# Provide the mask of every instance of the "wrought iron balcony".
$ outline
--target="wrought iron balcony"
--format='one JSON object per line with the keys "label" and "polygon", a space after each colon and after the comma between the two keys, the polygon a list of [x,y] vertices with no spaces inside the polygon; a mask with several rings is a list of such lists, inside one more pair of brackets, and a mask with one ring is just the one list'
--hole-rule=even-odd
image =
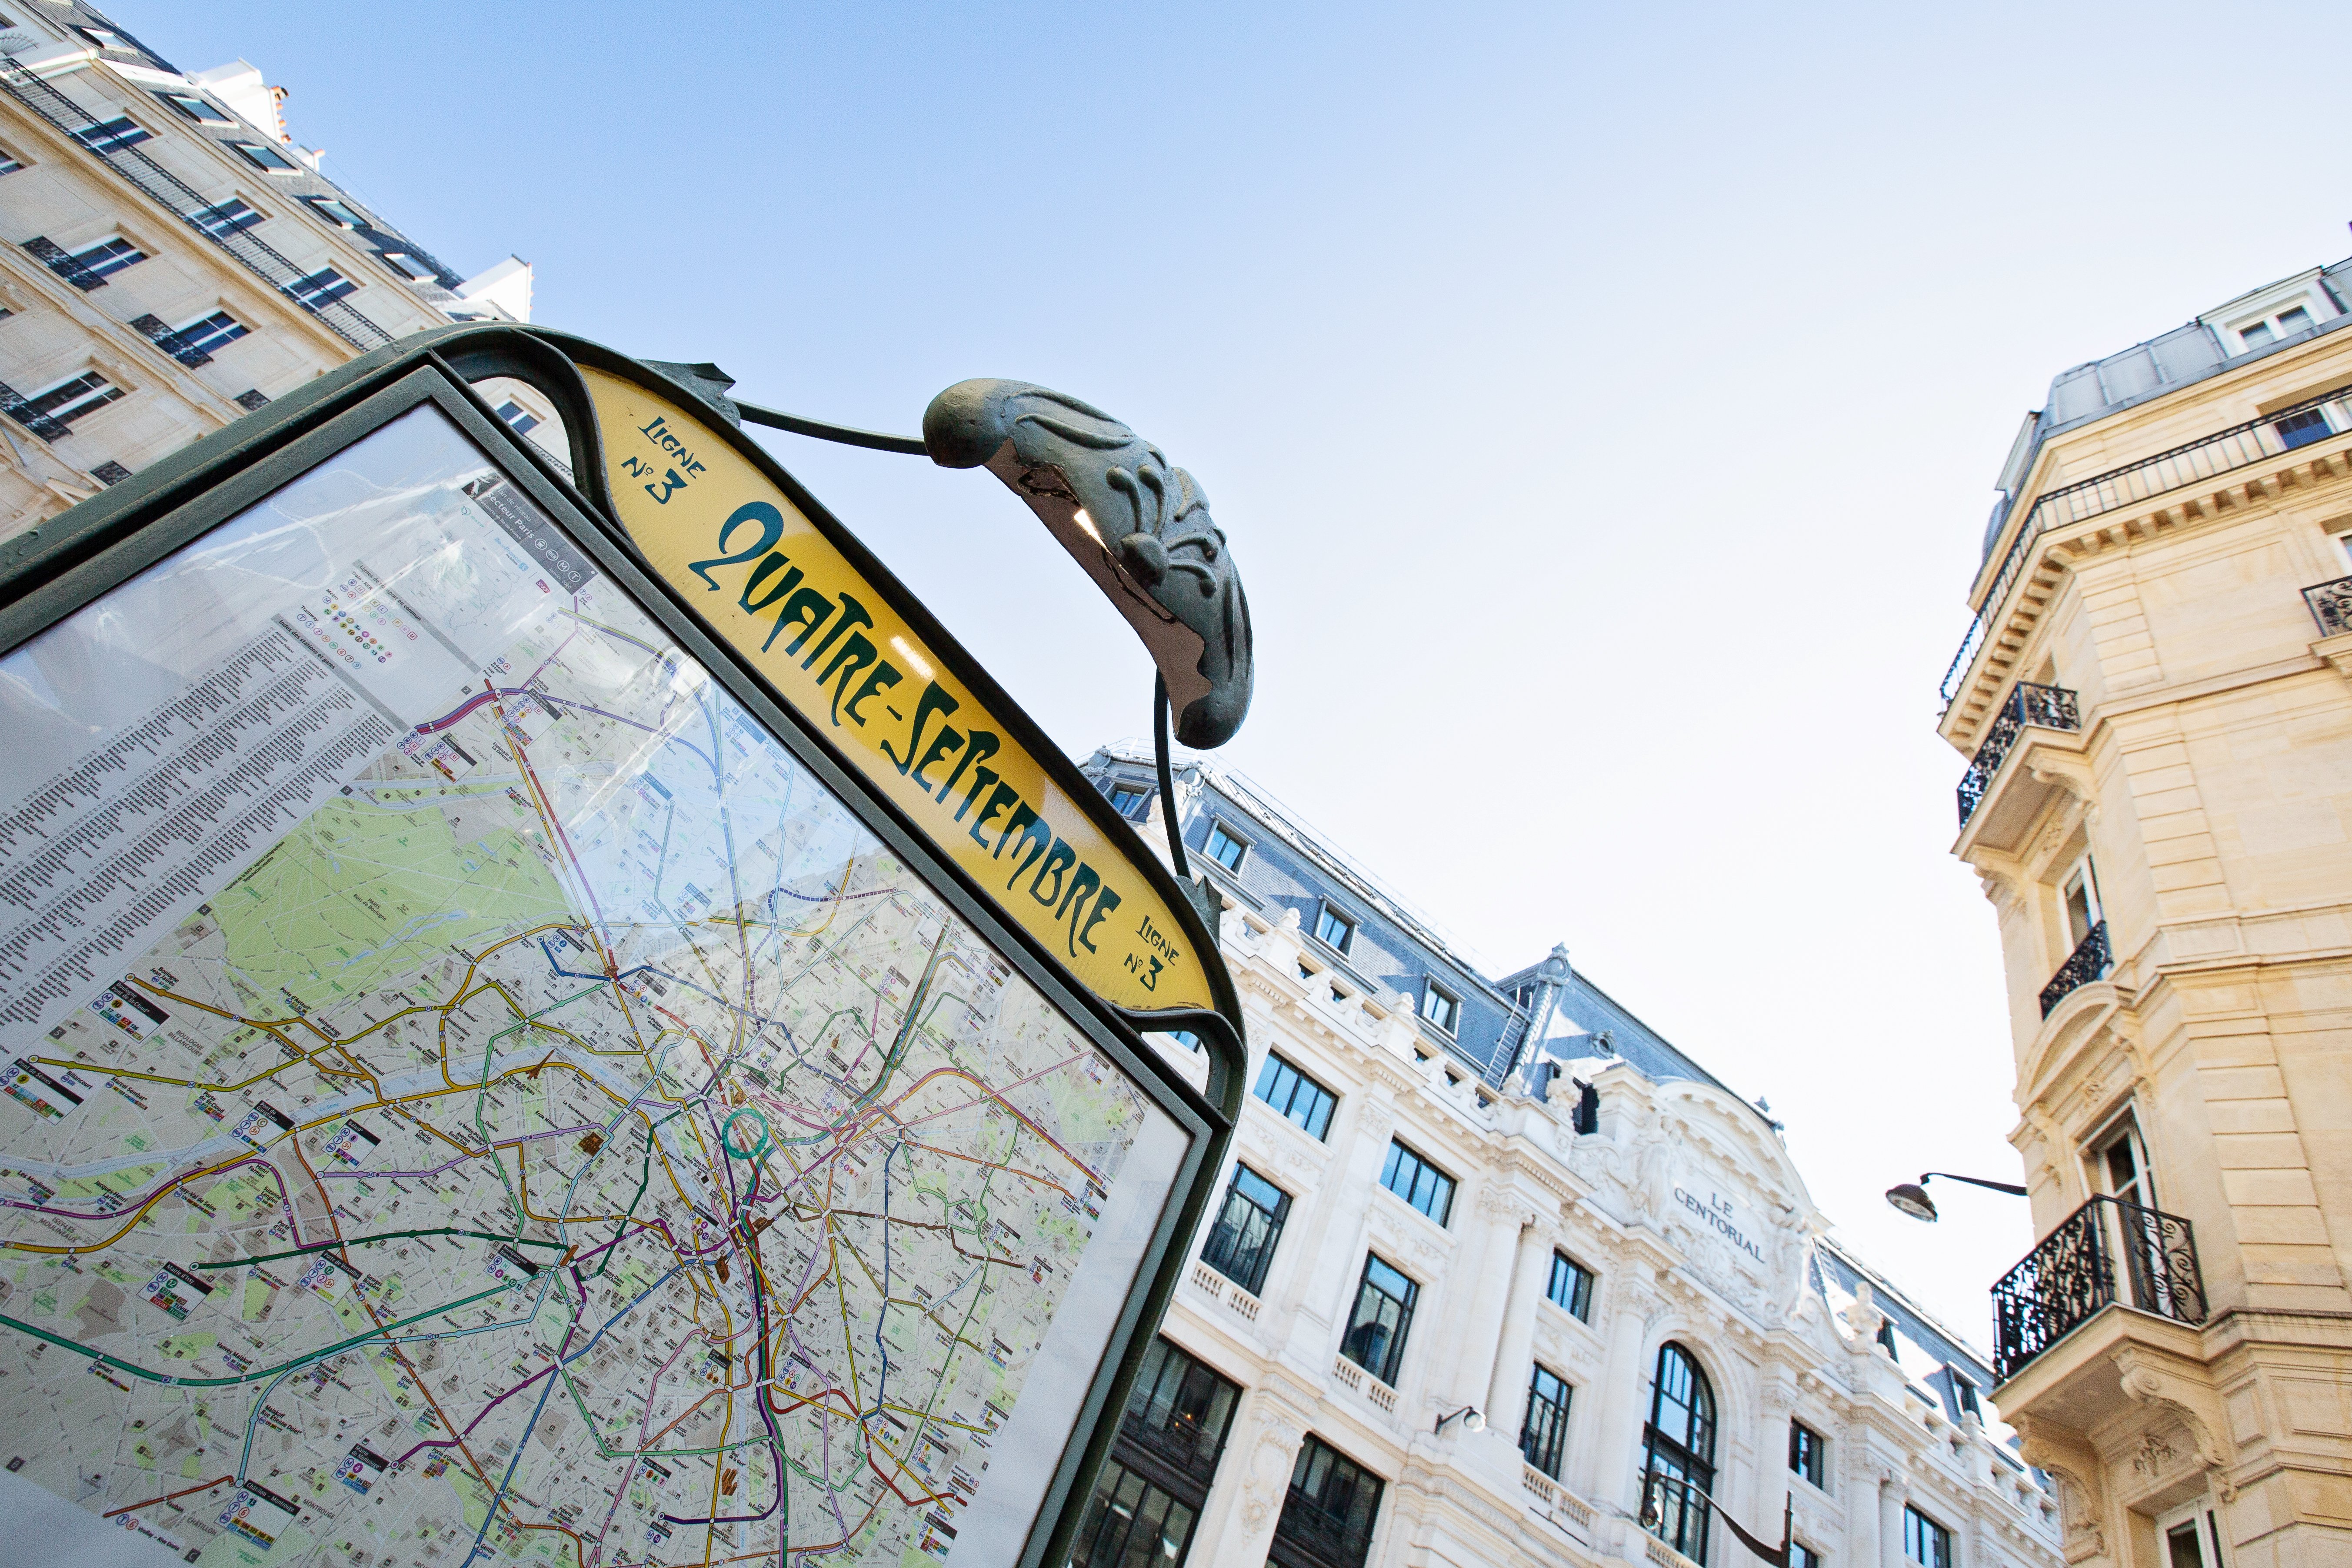
{"label": "wrought iron balcony", "polygon": [[1198,1422],[1177,1415],[1161,1422],[1151,1422],[1131,1412],[1122,1418],[1119,1432],[1121,1440],[1149,1453],[1181,1476],[1195,1482],[1203,1494],[1213,1481],[1223,1445],[1222,1434],[1210,1432]]}
{"label": "wrought iron balcony", "polygon": [[181,363],[193,368],[212,363],[212,356],[151,312],[131,319],[128,323],[163,352],[170,354]]}
{"label": "wrought iron balcony", "polygon": [[2066,731],[2078,731],[2082,725],[2076,692],[2058,687],[2020,681],[1999,710],[1957,789],[1959,822],[1964,829],[1981,802],[1991,781],[2024,727],[2030,725]]}
{"label": "wrought iron balcony", "polygon": [[1328,1512],[1325,1503],[1294,1485],[1287,1491],[1268,1561],[1290,1568],[1360,1568],[1368,1558],[1372,1521],[1369,1514]]}
{"label": "wrought iron balcony", "polygon": [[2095,924],[2040,994],[2041,1016],[2045,1018],[2072,992],[2105,976],[2112,965],[2106,922],[2102,921]]}
{"label": "wrought iron balcony", "polygon": [[2323,637],[2352,632],[2352,575],[2304,588],[2303,595]]}
{"label": "wrought iron balcony", "polygon": [[36,237],[24,242],[22,247],[49,268],[81,290],[89,291],[107,287],[107,279],[75,256],[44,237]]}
{"label": "wrought iron balcony", "polygon": [[2118,1298],[2116,1260],[2121,1256],[2127,1289],[2125,1304],[2183,1323],[2202,1324],[2209,1310],[2189,1221],[2110,1196],[2093,1198],[2067,1218],[1992,1289],[1996,1332],[1995,1372],[2005,1383],[2070,1332]]}

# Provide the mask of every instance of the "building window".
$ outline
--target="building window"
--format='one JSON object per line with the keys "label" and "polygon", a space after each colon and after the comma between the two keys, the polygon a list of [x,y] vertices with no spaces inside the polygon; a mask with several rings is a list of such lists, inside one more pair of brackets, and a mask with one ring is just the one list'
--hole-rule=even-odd
{"label": "building window", "polygon": [[1913,1506],[1906,1504],[1904,1523],[1906,1557],[1926,1568],[1952,1568],[1953,1559],[1950,1532]]}
{"label": "building window", "polygon": [[1108,797],[1111,805],[1118,814],[1130,820],[1140,821],[1145,818],[1153,794],[1150,790],[1129,784],[1113,785]]}
{"label": "building window", "polygon": [[134,53],[138,52],[131,43],[120,34],[106,28],[77,25],[75,30],[79,31],[98,49]]}
{"label": "building window", "polygon": [[1170,1031],[1170,1037],[1189,1050],[1198,1052],[1202,1047],[1202,1043],[1197,1034],[1186,1030]]}
{"label": "building window", "polygon": [[1443,1226],[1448,1222],[1455,1182],[1401,1142],[1392,1140],[1381,1178],[1382,1185]]}
{"label": "building window", "polygon": [[1205,853],[1210,859],[1223,867],[1227,872],[1237,872],[1248,847],[1247,842],[1234,835],[1223,823],[1213,823],[1205,846]]}
{"label": "building window", "polygon": [[341,300],[356,291],[357,285],[329,266],[286,287],[286,292],[306,308],[316,310],[331,302]]}
{"label": "building window", "polygon": [[1894,1326],[1891,1319],[1882,1319],[1874,1336],[1877,1343],[1890,1358],[1899,1363],[1900,1355]]}
{"label": "building window", "polygon": [[1792,1540],[1790,1544],[1790,1560],[1788,1568],[1821,1568],[1822,1561],[1821,1553],[1805,1544]]}
{"label": "building window", "polygon": [[201,96],[177,91],[163,90],[157,93],[160,98],[184,117],[198,123],[226,128],[236,123],[230,116]]}
{"label": "building window", "polygon": [[1315,930],[1317,939],[1341,954],[1348,953],[1356,924],[1327,903],[1320,908]]}
{"label": "building window", "polygon": [[2322,440],[2333,433],[2324,410],[2310,409],[2273,421],[2273,427],[2285,447],[2290,450]]}
{"label": "building window", "polygon": [[1139,1563],[1175,1568],[1183,1562],[1195,1521],[1213,1478],[1240,1388],[1163,1340],[1155,1340],[1146,1352],[1119,1426],[1118,1438],[1085,1515],[1070,1563],[1073,1568],[1118,1568]]}
{"label": "building window", "polygon": [[1270,1052],[1255,1089],[1256,1096],[1284,1117],[1318,1139],[1325,1138],[1337,1098],[1327,1089],[1277,1054]]}
{"label": "building window", "polygon": [[1977,1384],[1957,1368],[1948,1366],[1947,1374],[1960,1415],[1977,1415],[1981,1420],[1981,1410]]}
{"label": "building window", "polygon": [[499,405],[494,412],[500,420],[508,425],[519,435],[526,435],[541,422],[523,407],[519,402],[509,399]]}
{"label": "building window", "polygon": [[2093,1158],[2095,1184],[2103,1191],[2128,1204],[2148,1208],[2157,1207],[2149,1179],[2144,1147],[2135,1119],[2126,1115],[2095,1142]]}
{"label": "building window", "polygon": [[1791,1421],[1790,1434],[1789,1468],[1816,1488],[1824,1488],[1826,1444],[1822,1436],[1801,1423]]}
{"label": "building window", "polygon": [[1202,1363],[1164,1340],[1155,1339],[1148,1350],[1132,1389],[1122,1424],[1129,1432],[1149,1434],[1154,1449],[1193,1472],[1212,1471],[1222,1447],[1240,1389]]}
{"label": "building window", "polygon": [[239,140],[226,143],[256,167],[274,175],[289,175],[299,172],[299,166],[268,144]]}
{"label": "building window", "polygon": [[2218,1518],[2209,1498],[2201,1498],[2183,1508],[2173,1510],[2157,1520],[2157,1531],[2164,1547],[2158,1560],[2163,1568],[2224,1568]]}
{"label": "building window", "polygon": [[2095,927],[2104,922],[2104,911],[2096,882],[2095,866],[2090,857],[2084,856],[2070,871],[2062,884],[2062,900],[2064,911],[2069,952],[2079,948]]}
{"label": "building window", "polygon": [[398,251],[379,251],[379,258],[404,280],[411,282],[437,281],[437,275],[432,267],[416,257]]}
{"label": "building window", "polygon": [[0,177],[21,171],[26,165],[17,158],[4,148],[0,148]]}
{"label": "building window", "polygon": [[1071,1568],[1116,1568],[1127,1563],[1178,1564],[1186,1553],[1197,1512],[1115,1458],[1106,1461],[1070,1560]]}
{"label": "building window", "polygon": [[1533,1367],[1519,1445],[1526,1463],[1554,1479],[1559,1479],[1571,1394],[1569,1384],[1539,1364]]}
{"label": "building window", "polygon": [[1591,1293],[1594,1277],[1592,1273],[1563,1254],[1555,1252],[1547,1289],[1547,1299],[1580,1321],[1589,1321]]}
{"label": "building window", "polygon": [[248,329],[227,312],[222,310],[174,329],[174,335],[184,349],[196,353],[210,354],[217,352],[227,344],[248,334]]}
{"label": "building window", "polygon": [[1342,1340],[1341,1353],[1383,1383],[1394,1387],[1417,1297],[1417,1283],[1374,1254],[1368,1253],[1355,1305]]}
{"label": "building window", "polygon": [[124,395],[123,390],[110,384],[103,376],[92,372],[77,375],[26,400],[24,410],[16,415],[20,419],[45,418],[58,425],[68,425]]}
{"label": "building window", "polygon": [[1202,1254],[1202,1262],[1250,1294],[1260,1294],[1291,1203],[1289,1194],[1245,1165],[1236,1164],[1225,1199]]}
{"label": "building window", "polygon": [[134,146],[150,139],[152,133],[126,116],[119,116],[100,123],[86,127],[74,132],[75,138],[94,153],[106,155]]}
{"label": "building window", "polygon": [[147,255],[128,240],[118,237],[101,242],[72,255],[71,262],[80,269],[98,278],[107,278],[148,259]]}
{"label": "building window", "polygon": [[2280,312],[2232,329],[2240,338],[2242,350],[2252,350],[2280,340],[2311,325],[2313,319],[2306,306],[2294,305]]}
{"label": "building window", "polygon": [[194,215],[192,221],[205,232],[217,239],[224,239],[230,234],[246,230],[263,221],[263,216],[240,199],[232,199],[202,209]]}
{"label": "building window", "polygon": [[1706,1561],[1710,1522],[1708,1505],[1690,1490],[1713,1494],[1716,1410],[1710,1384],[1693,1357],[1676,1342],[1661,1345],[1656,1364],[1652,1411],[1644,1428],[1644,1477],[1649,1491],[1642,1516],[1656,1537],[1696,1562]]}
{"label": "building window", "polygon": [[370,226],[368,220],[359,212],[340,200],[320,196],[308,196],[304,198],[306,205],[323,220],[341,229],[355,230]]}
{"label": "building window", "polygon": [[1299,1451],[1267,1560],[1276,1568],[1361,1568],[1367,1558],[1385,1483],[1310,1434]]}
{"label": "building window", "polygon": [[1460,1009],[1460,1000],[1432,982],[1425,982],[1422,1009],[1423,1016],[1441,1031],[1450,1036],[1457,1032]]}

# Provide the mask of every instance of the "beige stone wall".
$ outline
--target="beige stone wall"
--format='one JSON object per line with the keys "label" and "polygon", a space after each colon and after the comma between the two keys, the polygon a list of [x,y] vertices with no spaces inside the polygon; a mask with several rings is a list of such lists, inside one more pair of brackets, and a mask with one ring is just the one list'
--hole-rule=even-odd
{"label": "beige stone wall", "polygon": [[[2140,1128],[2160,1210],[2190,1221],[2205,1293],[2201,1324],[2112,1307],[2033,1361],[2003,1389],[2004,1405],[2033,1429],[2042,1459],[2068,1476],[2071,1561],[2158,1563],[2158,1519],[2204,1496],[2225,1525],[2231,1567],[2352,1562],[2352,660],[2315,626],[2301,590],[2352,573],[2333,530],[2352,528],[2352,420],[2324,439],[2042,534],[1942,727],[1969,754],[2015,679],[2057,684],[2079,694],[2081,732],[2026,730],[1955,848],[1982,874],[2000,923],[2019,1077],[2017,1143],[2045,1236],[2105,1185],[2094,1146],[2124,1116]],[[2013,530],[2042,491],[2189,443],[2352,381],[2352,331],[2337,330],[2048,442],[2011,517]],[[2115,964],[2042,1015],[2042,990],[2071,953],[2060,884],[2086,850],[2095,865]]]}
{"label": "beige stone wall", "polygon": [[[124,395],[73,421],[66,434],[45,438],[16,419],[0,416],[0,538],[32,525],[102,488],[110,463],[132,473],[248,412],[239,395],[275,399],[362,351],[68,132],[82,123],[128,116],[150,134],[135,150],[210,205],[240,200],[263,217],[250,231],[305,276],[329,266],[359,287],[341,302],[391,339],[467,315],[505,313],[400,276],[369,243],[317,215],[299,196],[332,188],[307,175],[277,178],[253,166],[165,103],[158,90],[206,90],[117,53],[100,57],[37,15],[19,21],[11,37],[36,41],[9,58],[0,95],[0,152],[20,166],[0,179],[0,384],[27,399],[86,372],[100,374]],[[144,315],[174,328],[226,310],[247,332],[214,351],[211,363],[187,366],[129,324]],[[24,248],[37,238],[73,253],[120,237],[146,256],[86,291]],[[276,132],[244,125],[221,133],[278,144]]]}

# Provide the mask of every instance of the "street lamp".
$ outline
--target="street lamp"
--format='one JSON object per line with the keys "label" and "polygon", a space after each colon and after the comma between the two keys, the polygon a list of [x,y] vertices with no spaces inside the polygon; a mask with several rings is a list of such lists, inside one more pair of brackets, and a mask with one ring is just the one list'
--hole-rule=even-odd
{"label": "street lamp", "polygon": [[1435,1424],[1434,1432],[1441,1435],[1448,1424],[1459,1420],[1463,1431],[1475,1433],[1485,1429],[1486,1421],[1482,1413],[1475,1407],[1465,1407],[1451,1414],[1440,1416]]}
{"label": "street lamp", "polygon": [[1704,1489],[1685,1478],[1667,1476],[1652,1467],[1645,1470],[1642,1508],[1637,1521],[1643,1529],[1654,1533],[1664,1522],[1663,1490],[1668,1485],[1679,1486],[1685,1494],[1685,1508],[1692,1496],[1719,1515],[1737,1538],[1757,1556],[1773,1568],[1789,1568],[1792,1533],[1792,1500],[1784,1496],[1783,1540],[1778,1549],[1769,1546],[1748,1531]]}
{"label": "street lamp", "polygon": [[2017,1196],[2028,1196],[2028,1190],[2022,1185],[1945,1173],[1923,1173],[1916,1184],[1901,1184],[1889,1188],[1885,1194],[1890,1205],[1908,1216],[1928,1223],[1935,1223],[1938,1217],[1937,1208],[1926,1190],[1926,1184],[1931,1178],[1940,1176]]}

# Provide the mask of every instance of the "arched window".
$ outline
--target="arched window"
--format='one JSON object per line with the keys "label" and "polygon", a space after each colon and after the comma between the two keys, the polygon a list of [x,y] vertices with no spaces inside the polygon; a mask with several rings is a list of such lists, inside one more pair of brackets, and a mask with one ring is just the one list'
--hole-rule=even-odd
{"label": "arched window", "polygon": [[1650,1490],[1642,1512],[1655,1535],[1685,1555],[1704,1563],[1708,1543],[1709,1510],[1706,1502],[1690,1492],[1693,1488],[1711,1495],[1715,1487],[1714,1451],[1717,1417],[1714,1396],[1707,1379],[1689,1352],[1671,1341],[1661,1347],[1657,1360],[1651,1413],[1644,1429],[1644,1485]]}

